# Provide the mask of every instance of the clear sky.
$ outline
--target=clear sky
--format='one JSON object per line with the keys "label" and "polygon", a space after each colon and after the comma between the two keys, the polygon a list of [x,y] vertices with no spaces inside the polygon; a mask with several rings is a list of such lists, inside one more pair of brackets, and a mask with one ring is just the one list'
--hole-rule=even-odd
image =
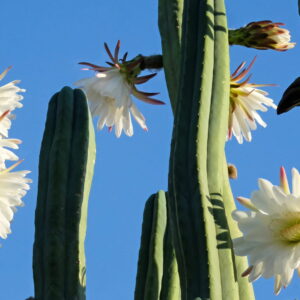
{"label": "clear sky", "polygon": [[[0,12],[0,71],[13,64],[13,66],[3,83],[16,79],[22,80],[20,86],[26,89],[24,107],[15,111],[16,116],[9,136],[24,140],[17,154],[25,160],[19,168],[31,170],[32,186],[24,200],[26,205],[16,213],[12,226],[12,233],[7,240],[1,241],[0,264],[1,300],[19,300],[33,295],[32,264],[32,248],[34,232],[34,215],[37,191],[37,174],[39,150],[44,127],[48,101],[55,92],[89,74],[80,70],[79,61],[89,61],[102,65],[107,59],[103,46],[103,41],[113,47],[117,40],[121,39],[121,54],[128,50],[129,58],[139,54],[147,55],[162,53],[157,23],[157,1],[130,1],[114,0],[108,1],[86,0],[42,1],[34,0],[3,1]],[[166,101],[166,106],[152,106],[137,100],[135,102],[146,117],[149,132],[145,132],[134,122],[135,135],[131,138],[123,135],[119,140],[105,130],[96,133],[97,155],[94,179],[89,202],[89,213],[86,245],[87,267],[87,299],[128,300],[133,299],[143,208],[147,198],[158,189],[167,189],[168,162],[172,124],[172,116],[163,71],[142,88],[149,92],[160,92],[159,99]],[[266,129],[260,128],[253,133],[253,142],[240,145],[233,139],[227,146],[228,160],[237,166],[240,178],[232,183],[234,195],[249,197],[252,191],[257,189],[257,177],[269,179],[275,184],[279,184],[279,167],[284,164],[290,176],[290,170],[293,166],[300,169],[300,136],[299,125],[300,109],[295,109],[287,114],[278,117],[273,109],[261,115],[268,124]],[[284,53],[246,49],[237,46],[231,49],[231,65],[234,70],[240,62],[245,60],[249,62],[258,54],[257,60],[252,70],[252,83],[278,83],[278,87],[266,88],[277,104],[284,90],[300,73],[299,47]],[[268,19],[277,22],[284,22],[292,34],[293,41],[300,43],[300,18],[297,13],[297,1],[281,1],[242,0],[227,2],[229,27],[234,28],[255,21]],[[299,278],[295,275],[291,285],[276,298],[273,294],[273,280],[259,279],[254,285],[257,299],[278,299],[291,300],[300,295]]]}

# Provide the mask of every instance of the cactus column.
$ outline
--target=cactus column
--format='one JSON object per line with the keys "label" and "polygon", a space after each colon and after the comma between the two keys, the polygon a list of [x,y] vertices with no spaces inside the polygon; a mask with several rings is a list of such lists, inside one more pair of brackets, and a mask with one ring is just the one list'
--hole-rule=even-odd
{"label": "cactus column", "polygon": [[180,300],[180,287],[178,271],[171,235],[167,206],[167,196],[164,191],[160,191],[152,196],[146,202],[144,211],[142,231],[137,273],[135,293],[135,300]]}
{"label": "cactus column", "polygon": [[[224,4],[224,0],[184,0],[181,48],[180,57],[179,88],[176,94],[176,107],[171,152],[169,178],[170,212],[172,228],[180,278],[182,300],[192,300],[197,298],[206,299],[253,299],[252,287],[244,280],[240,280],[240,267],[243,263],[236,268],[234,255],[231,245],[230,230],[236,229],[230,220],[230,213],[234,205],[228,185],[228,175],[224,173],[224,149],[228,118],[229,98],[229,63],[226,15]],[[165,69],[169,68],[169,64],[164,64]]]}
{"label": "cactus column", "polygon": [[81,90],[66,87],[53,96],[49,104],[46,125],[40,153],[38,196],[35,220],[35,237],[33,257],[33,262],[35,293],[35,300],[67,300],[81,300],[85,299],[85,280],[86,272],[85,265],[84,242],[86,230],[87,208],[89,192],[92,179],[95,159],[95,148],[94,131],[85,95]]}

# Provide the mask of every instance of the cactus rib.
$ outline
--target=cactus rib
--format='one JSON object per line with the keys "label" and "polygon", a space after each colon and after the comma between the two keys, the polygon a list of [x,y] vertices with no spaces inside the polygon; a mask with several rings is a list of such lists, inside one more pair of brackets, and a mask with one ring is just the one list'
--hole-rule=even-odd
{"label": "cactus rib", "polygon": [[167,218],[167,206],[165,192],[160,191],[156,194],[150,196],[145,205],[142,230],[141,241],[138,264],[135,293],[135,300],[180,300],[180,295],[179,280],[176,259],[174,255],[174,251],[171,237],[170,228]]}
{"label": "cactus rib", "polygon": [[209,192],[207,178],[207,146],[210,104],[213,79],[214,54],[214,1],[203,1],[185,0],[184,5],[180,83],[176,107],[170,165],[169,183],[170,203],[172,220],[175,229],[174,242],[177,258],[181,284],[182,299],[190,300],[198,297],[202,298],[221,299],[220,273],[214,220],[211,212],[212,206],[209,200]]}
{"label": "cactus rib", "polygon": [[174,112],[176,105],[176,94],[179,81],[180,62],[181,40],[181,30],[182,20],[183,4],[183,0],[159,0],[158,20],[159,28],[161,36],[161,40],[163,52],[163,60],[164,68],[169,95],[173,111]]}
{"label": "cactus rib", "polygon": [[233,262],[233,256],[230,235],[224,207],[223,182],[223,162],[225,142],[228,119],[229,107],[229,65],[228,36],[226,16],[224,1],[214,0],[215,31],[214,38],[215,39],[214,48],[214,70],[209,125],[207,166],[210,200],[212,204],[212,213],[214,217],[216,226],[216,235],[219,259],[219,266],[221,278],[220,284],[222,288],[222,299],[239,299],[238,288],[237,282],[235,276],[235,270]]}

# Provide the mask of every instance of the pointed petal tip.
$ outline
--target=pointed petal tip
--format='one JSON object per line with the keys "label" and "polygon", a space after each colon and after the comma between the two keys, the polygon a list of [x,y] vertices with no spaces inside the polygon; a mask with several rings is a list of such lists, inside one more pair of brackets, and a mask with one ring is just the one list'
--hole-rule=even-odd
{"label": "pointed petal tip", "polygon": [[241,275],[243,277],[245,277],[249,275],[252,271],[254,267],[253,265],[249,266]]}
{"label": "pointed petal tip", "polygon": [[285,170],[283,166],[281,166],[280,169],[280,186],[286,194],[290,194],[290,192],[287,176]]}

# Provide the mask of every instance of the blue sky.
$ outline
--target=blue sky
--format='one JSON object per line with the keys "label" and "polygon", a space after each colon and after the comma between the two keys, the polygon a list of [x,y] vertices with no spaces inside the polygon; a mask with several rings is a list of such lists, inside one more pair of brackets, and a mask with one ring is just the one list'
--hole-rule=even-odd
{"label": "blue sky", "polygon": [[[160,39],[157,24],[157,1],[106,1],[86,0],[45,1],[29,0],[25,1],[3,1],[0,13],[2,24],[0,28],[0,69],[4,70],[8,65],[14,65],[3,83],[16,79],[22,80],[20,86],[26,89],[24,107],[15,111],[17,117],[10,132],[10,136],[22,139],[23,143],[17,153],[25,160],[19,168],[31,170],[32,186],[24,200],[26,205],[16,213],[12,226],[12,233],[7,240],[1,241],[0,264],[1,299],[24,299],[33,294],[31,262],[34,231],[34,212],[36,203],[38,155],[46,117],[48,101],[55,92],[88,74],[80,70],[79,61],[89,61],[102,65],[107,59],[103,46],[103,41],[114,47],[117,40],[121,39],[121,54],[128,50],[130,58],[138,54],[148,55],[161,53]],[[123,135],[119,140],[105,130],[96,133],[97,155],[94,179],[89,202],[89,214],[86,244],[87,268],[87,300],[108,299],[132,299],[133,295],[143,209],[145,201],[152,193],[167,187],[168,162],[172,124],[172,116],[163,71],[143,87],[143,91],[160,92],[159,99],[166,101],[166,106],[151,106],[136,100],[137,105],[146,117],[149,132],[144,132],[135,122],[134,126],[135,134],[131,139]],[[260,128],[253,133],[253,142],[240,145],[234,139],[226,145],[228,160],[238,166],[239,178],[232,183],[234,195],[248,197],[257,187],[257,177],[267,178],[277,185],[279,178],[279,166],[284,165],[290,175],[291,166],[300,169],[300,139],[299,122],[300,110],[296,108],[287,114],[278,117],[272,109],[262,115],[268,125],[267,129]],[[242,61],[251,61],[256,54],[257,60],[252,70],[252,81],[256,83],[277,83],[278,87],[266,88],[277,104],[284,90],[300,73],[299,47],[284,53],[246,49],[237,46],[231,48],[231,61],[232,71]],[[293,41],[300,43],[300,18],[297,13],[297,0],[290,1],[289,5],[284,5],[283,1],[240,0],[227,2],[229,27],[235,28],[253,21],[269,19],[275,22],[284,22],[292,34]],[[291,300],[300,294],[299,279],[295,275],[292,284],[277,297],[273,296],[273,279],[268,280],[260,279],[254,284],[257,299],[278,299]]]}

